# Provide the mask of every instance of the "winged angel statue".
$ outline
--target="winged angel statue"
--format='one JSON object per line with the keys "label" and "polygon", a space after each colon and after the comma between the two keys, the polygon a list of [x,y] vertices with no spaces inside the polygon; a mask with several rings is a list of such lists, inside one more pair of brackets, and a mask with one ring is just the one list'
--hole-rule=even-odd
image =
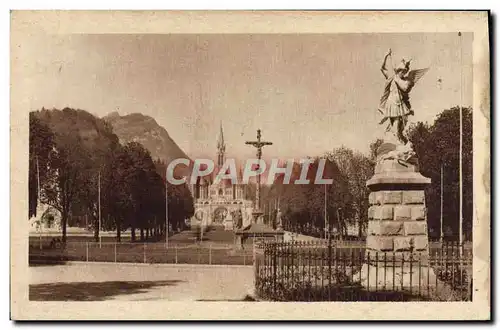
{"label": "winged angel statue", "polygon": [[388,121],[388,125],[386,131],[391,133],[397,139],[397,150],[395,150],[396,157],[394,154],[386,156],[407,160],[414,155],[411,145],[405,133],[405,129],[408,122],[408,116],[414,114],[409,99],[409,95],[412,89],[420,78],[429,70],[429,68],[410,70],[410,64],[411,60],[402,59],[400,63],[396,66],[392,65],[392,70],[388,71],[387,64],[389,56],[392,64],[392,52],[390,48],[388,52],[385,56],[381,69],[382,73],[386,79],[385,87],[378,110],[382,113],[383,117],[380,125]]}

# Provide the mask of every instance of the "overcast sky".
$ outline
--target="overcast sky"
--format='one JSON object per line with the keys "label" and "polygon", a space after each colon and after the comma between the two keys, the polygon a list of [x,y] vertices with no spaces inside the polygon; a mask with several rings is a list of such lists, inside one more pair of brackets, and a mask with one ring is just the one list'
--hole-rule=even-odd
{"label": "overcast sky", "polygon": [[190,157],[214,157],[217,133],[222,119],[228,155],[240,158],[252,157],[255,151],[243,142],[255,138],[257,127],[262,129],[263,138],[275,144],[263,150],[266,157],[295,158],[320,155],[342,145],[367,153],[371,142],[382,135],[383,127],[377,125],[381,118],[376,109],[384,86],[380,65],[388,48],[392,48],[394,61],[400,61],[401,57],[412,58],[412,68],[428,67],[432,68],[419,82],[411,94],[411,102],[415,112],[412,121],[432,121],[442,110],[459,104],[462,89],[464,106],[472,105],[472,34],[462,35],[462,56],[460,56],[460,39],[456,33],[424,34],[401,34],[251,35],[240,34],[196,35],[68,35],[36,36],[21,45],[20,55],[24,64],[22,71],[26,96],[30,101],[29,111],[41,108],[64,107],[82,108],[100,117],[117,110],[121,115],[137,112],[154,117]]}

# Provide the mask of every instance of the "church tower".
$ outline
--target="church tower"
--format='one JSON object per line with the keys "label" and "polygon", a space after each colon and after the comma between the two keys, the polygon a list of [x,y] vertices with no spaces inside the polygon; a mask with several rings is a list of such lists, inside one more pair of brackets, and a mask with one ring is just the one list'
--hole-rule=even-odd
{"label": "church tower", "polygon": [[220,126],[220,130],[219,135],[217,141],[217,165],[219,168],[222,167],[225,161],[225,145],[223,133],[222,122],[221,120]]}
{"label": "church tower", "polygon": [[[244,191],[245,185],[238,183],[242,174],[241,167],[237,174],[236,184],[227,178],[217,183],[214,182],[216,177],[208,176],[199,179],[197,183],[193,186],[192,193],[195,200],[194,206],[195,210],[194,214],[190,220],[192,228],[198,226],[208,225],[223,226],[224,230],[234,230],[238,228],[243,228],[252,222],[251,214],[253,209],[253,201],[247,200]],[[226,160],[226,146],[224,138],[223,125],[221,120],[220,129],[216,138],[217,155],[215,163],[217,173],[221,170]],[[237,223],[231,215],[238,211],[241,215]]]}

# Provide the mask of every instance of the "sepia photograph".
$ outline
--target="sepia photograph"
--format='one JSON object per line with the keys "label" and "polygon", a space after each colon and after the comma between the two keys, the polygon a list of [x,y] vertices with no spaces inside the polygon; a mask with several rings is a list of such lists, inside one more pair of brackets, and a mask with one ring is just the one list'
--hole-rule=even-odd
{"label": "sepia photograph", "polygon": [[13,319],[235,319],[449,319],[482,320],[490,319],[490,68],[487,12],[130,12],[12,11],[11,16],[11,302]]}

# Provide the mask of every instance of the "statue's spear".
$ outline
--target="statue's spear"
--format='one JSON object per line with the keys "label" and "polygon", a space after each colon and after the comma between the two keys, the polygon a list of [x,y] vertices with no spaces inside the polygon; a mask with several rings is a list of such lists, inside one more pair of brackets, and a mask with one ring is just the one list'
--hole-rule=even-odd
{"label": "statue's spear", "polygon": [[392,50],[390,50],[390,54],[389,54],[391,62],[391,67],[393,71],[393,75],[395,73],[395,69],[392,56]]}

